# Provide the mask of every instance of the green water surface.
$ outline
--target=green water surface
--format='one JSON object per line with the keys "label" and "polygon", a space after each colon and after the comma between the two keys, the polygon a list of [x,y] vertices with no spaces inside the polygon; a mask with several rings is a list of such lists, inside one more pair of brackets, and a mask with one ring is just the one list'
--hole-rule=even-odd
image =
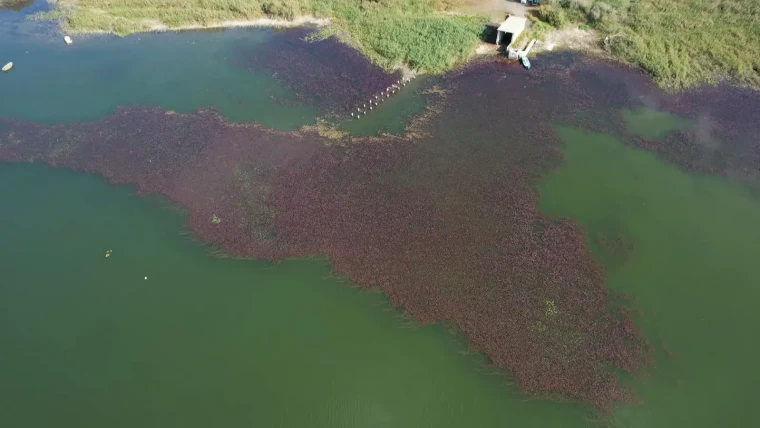
{"label": "green water surface", "polygon": [[377,106],[368,105],[372,110],[362,107],[365,113],[359,116],[357,112],[353,112],[356,116],[345,115],[338,128],[353,135],[373,136],[384,133],[399,135],[403,135],[409,118],[419,114],[423,112],[427,103],[425,91],[435,82],[434,78],[423,76],[412,80],[397,92],[381,99]]}
{"label": "green water surface", "polygon": [[[330,276],[330,265],[323,260],[295,260],[277,264],[216,258],[184,232],[184,214],[160,199],[135,197],[130,187],[110,187],[97,177],[34,165],[0,165],[0,427],[394,427],[593,427],[595,416],[581,405],[533,400],[518,393],[504,374],[494,373],[481,356],[467,354],[465,342],[440,325],[419,327],[388,307],[387,299]],[[747,427],[757,425],[756,386],[760,380],[757,303],[760,275],[755,262],[760,254],[760,201],[739,183],[685,172],[647,152],[627,147],[614,137],[559,126],[567,161],[540,186],[540,208],[549,215],[575,218],[587,231],[591,250],[606,267],[610,289],[630,295],[638,324],[654,347],[654,367],[628,381],[642,403],[620,405],[605,422],[616,427]],[[16,69],[0,76],[0,115],[50,123],[97,119],[124,105],[154,106],[186,113],[212,105],[232,121],[256,121],[282,130],[314,123],[319,113],[271,77],[237,67],[229,58],[278,35],[270,30],[152,34],[121,39],[104,36],[78,38],[68,48],[50,26],[24,20],[22,11],[0,11],[0,62],[14,61]],[[400,133],[408,116],[424,109],[423,79],[363,119],[343,122],[341,126],[353,134]],[[689,122],[666,113],[635,109],[622,112],[633,134],[657,139],[690,126]],[[292,105],[271,102],[270,97],[294,100]]]}
{"label": "green water surface", "polygon": [[384,295],[356,289],[329,275],[330,267],[320,260],[294,260],[275,265],[265,262],[213,258],[206,247],[183,234],[184,215],[157,198],[137,198],[129,187],[113,187],[92,176],[36,165],[0,165],[0,243],[0,426],[7,427],[326,427],[480,427],[521,426],[537,417],[551,426],[582,426],[587,411],[576,405],[527,400],[510,388],[504,375],[494,374],[480,356],[466,354],[466,345],[442,326],[419,327],[390,308]]}
{"label": "green water surface", "polygon": [[[655,349],[654,358],[655,367],[630,382],[643,403],[637,406],[622,406],[613,417],[614,426],[649,427],[735,427],[754,426],[760,418],[756,402],[760,373],[757,356],[760,352],[757,330],[760,320],[757,304],[760,298],[760,272],[756,262],[760,257],[760,201],[742,185],[728,180],[685,172],[658,159],[651,153],[625,146],[613,136],[587,132],[577,128],[561,127],[557,129],[564,141],[565,165],[547,178],[541,189],[541,208],[548,214],[576,219],[587,231],[591,248],[599,259],[605,262],[609,287],[630,297],[639,313],[636,320]],[[622,251],[609,251],[616,241],[625,243]]]}
{"label": "green water surface", "polygon": [[[292,91],[284,88],[268,74],[251,72],[231,62],[240,49],[263,44],[276,34],[271,30],[242,31],[148,34],[124,38],[108,36],[77,37],[73,45],[67,46],[57,37],[41,40],[0,38],[0,51],[15,64],[13,71],[0,76],[0,91],[4,99],[0,106],[0,116],[21,118],[46,123],[92,120],[113,113],[118,106],[141,106],[158,107],[183,113],[191,113],[199,108],[213,107],[231,121],[256,121],[266,126],[290,131],[304,125],[313,124],[318,113],[314,107],[299,102]],[[270,96],[281,101],[272,103]]]}

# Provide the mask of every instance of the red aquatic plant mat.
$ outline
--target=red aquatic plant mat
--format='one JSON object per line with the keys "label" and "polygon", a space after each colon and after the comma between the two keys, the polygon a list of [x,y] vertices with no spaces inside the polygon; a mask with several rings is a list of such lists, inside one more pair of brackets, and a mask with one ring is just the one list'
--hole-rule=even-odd
{"label": "red aquatic plant mat", "polygon": [[542,69],[540,61],[531,73],[513,65],[482,63],[443,78],[428,112],[414,121],[405,137],[327,139],[312,131],[281,133],[253,124],[231,125],[209,110],[186,116],[155,109],[124,109],[96,122],[47,126],[0,118],[0,160],[7,162],[39,161],[101,175],[113,183],[135,183],[139,192],[164,194],[188,210],[190,227],[203,239],[234,255],[275,260],[326,253],[334,263],[335,271],[362,287],[380,289],[421,323],[447,322],[457,326],[477,349],[485,353],[497,367],[508,370],[525,392],[588,402],[603,410],[616,401],[635,399],[618,383],[616,371],[634,373],[647,364],[647,346],[625,307],[611,303],[602,266],[588,253],[584,232],[572,221],[546,218],[537,211],[535,184],[563,158],[552,124],[560,120],[596,129],[621,130],[621,123],[578,113],[618,108],[631,101],[625,85],[595,70],[595,63],[571,62],[565,66]]}
{"label": "red aquatic plant mat", "polygon": [[399,81],[402,77],[400,72],[388,74],[380,67],[369,62],[353,48],[332,38],[317,40],[308,39],[317,33],[309,29],[289,29],[281,31],[275,38],[265,44],[253,46],[246,52],[232,60],[241,67],[270,74],[286,86],[292,89],[303,99],[315,103],[331,113],[346,114],[354,109],[370,102],[372,98]]}

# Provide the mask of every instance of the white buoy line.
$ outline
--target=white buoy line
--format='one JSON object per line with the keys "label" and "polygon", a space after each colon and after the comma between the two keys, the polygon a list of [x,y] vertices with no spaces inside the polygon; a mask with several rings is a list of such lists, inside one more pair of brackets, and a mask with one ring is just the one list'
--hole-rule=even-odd
{"label": "white buoy line", "polygon": [[362,107],[357,107],[355,113],[353,110],[350,115],[353,118],[359,119],[370,111],[371,111],[382,102],[398,92],[412,80],[414,76],[411,77],[400,79],[395,83],[379,93],[372,96],[367,103],[362,103]]}

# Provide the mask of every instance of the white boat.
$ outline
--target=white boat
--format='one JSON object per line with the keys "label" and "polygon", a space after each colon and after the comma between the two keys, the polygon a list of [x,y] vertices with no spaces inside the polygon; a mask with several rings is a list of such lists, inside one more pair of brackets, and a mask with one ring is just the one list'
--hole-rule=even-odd
{"label": "white boat", "polygon": [[10,62],[8,63],[2,67],[2,71],[5,72],[6,72],[12,69],[14,64],[12,63],[14,62]]}
{"label": "white boat", "polygon": [[71,45],[73,42],[73,40],[68,36],[64,36],[64,40],[67,45]]}
{"label": "white boat", "polygon": [[519,60],[522,65],[525,69],[530,70],[531,66],[531,64],[527,56],[525,55],[520,55],[519,58]]}

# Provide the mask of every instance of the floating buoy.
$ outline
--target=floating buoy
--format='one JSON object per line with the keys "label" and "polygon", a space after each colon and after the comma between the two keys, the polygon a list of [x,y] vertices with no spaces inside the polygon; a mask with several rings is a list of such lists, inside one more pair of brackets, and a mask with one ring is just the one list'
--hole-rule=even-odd
{"label": "floating buoy", "polygon": [[73,42],[73,40],[68,36],[64,36],[64,40],[67,45],[71,45]]}
{"label": "floating buoy", "polygon": [[146,276],[145,275],[144,280],[147,280],[149,278]]}
{"label": "floating buoy", "polygon": [[12,69],[14,65],[13,62],[10,62],[8,63],[2,67],[2,71],[5,72],[6,72]]}

